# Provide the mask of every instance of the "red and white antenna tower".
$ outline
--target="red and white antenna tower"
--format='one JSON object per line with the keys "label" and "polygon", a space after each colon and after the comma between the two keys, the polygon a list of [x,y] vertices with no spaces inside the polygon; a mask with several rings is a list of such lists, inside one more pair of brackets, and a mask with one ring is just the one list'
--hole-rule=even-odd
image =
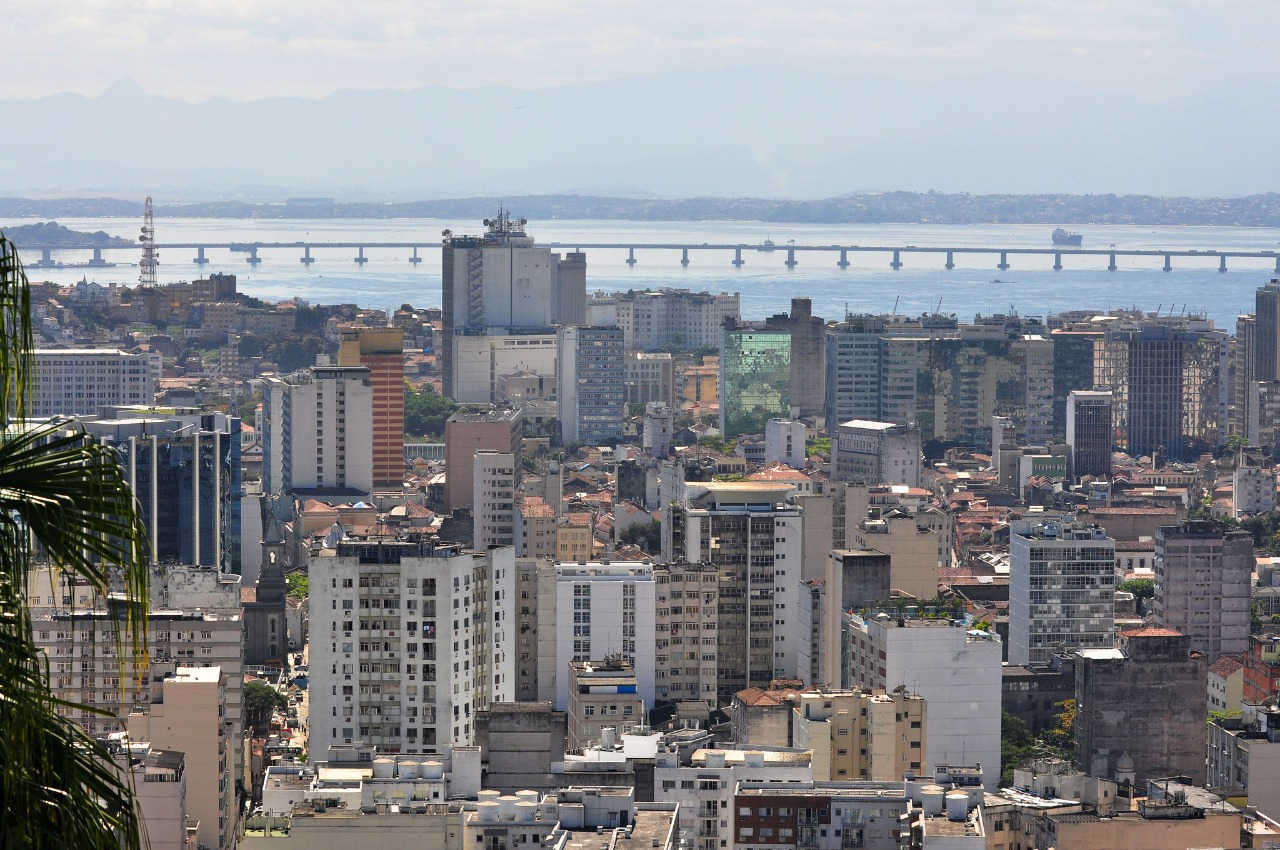
{"label": "red and white antenna tower", "polygon": [[159,255],[155,245],[155,232],[153,220],[153,208],[152,197],[148,196],[145,203],[144,222],[139,239],[143,247],[139,280],[140,286],[157,286],[157,271]]}

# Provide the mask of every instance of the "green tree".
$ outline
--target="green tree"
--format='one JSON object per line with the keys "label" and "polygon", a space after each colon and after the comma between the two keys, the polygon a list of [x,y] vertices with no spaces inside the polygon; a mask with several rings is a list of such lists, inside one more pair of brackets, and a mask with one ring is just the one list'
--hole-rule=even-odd
{"label": "green tree", "polygon": [[[29,570],[38,555],[102,596],[123,590],[118,618],[103,622],[111,630],[121,670],[145,668],[149,577],[145,528],[115,453],[88,435],[58,424],[25,425],[34,373],[30,288],[12,243],[0,236],[0,439],[0,828],[6,848],[141,848],[142,827],[130,778],[121,776],[104,746],[58,711],[111,716],[114,712],[57,698],[50,686],[48,660],[35,644],[27,598]],[[121,675],[121,697],[134,684]]]}
{"label": "green tree", "polygon": [[445,423],[452,414],[458,410],[458,405],[451,400],[438,394],[429,385],[420,390],[415,390],[406,380],[404,390],[404,429],[406,434],[414,436],[440,437],[444,434]]}
{"label": "green tree", "polygon": [[653,520],[647,523],[640,523],[629,527],[622,532],[620,539],[622,543],[639,546],[645,553],[655,555],[659,553],[661,545],[661,523],[657,520]]}
{"label": "green tree", "polygon": [[1138,579],[1131,579],[1123,582],[1118,586],[1118,590],[1131,593],[1136,597],[1140,599],[1145,599],[1154,598],[1155,591],[1153,579],[1140,578]]}
{"label": "green tree", "polygon": [[1035,739],[1025,721],[1009,712],[1003,711],[1001,721],[1001,787],[1013,786],[1013,771],[1033,754]]}
{"label": "green tree", "polygon": [[287,595],[299,599],[306,600],[309,590],[309,580],[308,576],[300,573],[292,573],[286,576]]}
{"label": "green tree", "polygon": [[258,731],[269,725],[274,709],[285,709],[289,705],[286,697],[273,687],[260,681],[251,681],[244,686],[242,696],[245,725],[255,730],[255,738]]}

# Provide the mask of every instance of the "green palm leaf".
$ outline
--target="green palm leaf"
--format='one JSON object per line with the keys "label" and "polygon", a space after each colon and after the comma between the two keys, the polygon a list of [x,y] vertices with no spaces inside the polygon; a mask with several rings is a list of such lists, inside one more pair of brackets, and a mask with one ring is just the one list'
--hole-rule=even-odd
{"label": "green palm leaf", "polygon": [[30,614],[26,606],[28,575],[37,553],[105,598],[113,591],[124,591],[123,617],[112,622],[121,666],[121,691],[131,686],[125,675],[127,645],[137,671],[145,671],[148,582],[145,529],[115,453],[66,423],[31,425],[25,421],[34,370],[29,285],[12,244],[0,237],[0,751],[0,848],[140,848],[144,837],[130,776],[120,772],[103,746],[59,712],[103,711],[58,699],[50,689],[47,663],[34,641]]}

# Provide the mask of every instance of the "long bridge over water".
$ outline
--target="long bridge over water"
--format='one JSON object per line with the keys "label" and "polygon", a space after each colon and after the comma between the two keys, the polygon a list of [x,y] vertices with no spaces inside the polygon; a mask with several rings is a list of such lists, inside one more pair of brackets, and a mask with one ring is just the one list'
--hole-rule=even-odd
{"label": "long bridge over water", "polygon": [[[943,268],[955,269],[957,257],[980,255],[994,260],[994,269],[1005,270],[1011,268],[1010,258],[1052,258],[1052,268],[1060,272],[1072,258],[1106,257],[1108,270],[1116,271],[1118,258],[1152,258],[1163,263],[1163,272],[1172,271],[1174,259],[1217,262],[1219,271],[1227,272],[1229,259],[1269,259],[1275,261],[1275,271],[1280,274],[1280,252],[1272,250],[1242,250],[1135,248],[1003,247],[887,245],[770,245],[766,244],[601,242],[595,243],[538,242],[541,247],[564,250],[627,250],[626,264],[634,266],[640,262],[636,252],[678,252],[682,266],[689,266],[691,254],[731,255],[730,264],[737,268],[747,264],[747,256],[785,254],[784,266],[794,268],[800,264],[799,255],[827,255],[838,268],[849,268],[851,254],[882,254],[891,269],[898,270],[906,264],[905,256],[922,255],[944,259]],[[157,244],[158,251],[196,251],[191,263],[208,265],[210,251],[225,251],[244,254],[244,261],[255,266],[266,260],[261,254],[300,250],[300,262],[308,266],[316,261],[316,253],[355,252],[352,261],[360,265],[370,262],[366,252],[411,251],[408,262],[415,265],[423,262],[422,253],[442,248],[441,242],[335,242],[303,241],[295,242],[181,242]],[[113,265],[104,254],[141,250],[134,246],[63,245],[59,246],[26,245],[22,247],[41,251],[41,258],[30,265],[34,268],[83,267],[104,267]],[[65,264],[57,260],[53,254],[68,251],[92,251],[92,259],[86,262]]]}

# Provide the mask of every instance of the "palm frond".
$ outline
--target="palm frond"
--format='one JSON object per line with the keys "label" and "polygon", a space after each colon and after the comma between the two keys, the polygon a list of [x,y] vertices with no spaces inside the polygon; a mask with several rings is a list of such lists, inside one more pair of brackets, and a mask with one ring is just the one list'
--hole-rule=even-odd
{"label": "palm frond", "polygon": [[34,373],[34,339],[30,315],[30,294],[29,285],[14,245],[0,233],[0,379],[0,429],[7,427],[11,421],[20,421],[26,417],[28,400]]}

